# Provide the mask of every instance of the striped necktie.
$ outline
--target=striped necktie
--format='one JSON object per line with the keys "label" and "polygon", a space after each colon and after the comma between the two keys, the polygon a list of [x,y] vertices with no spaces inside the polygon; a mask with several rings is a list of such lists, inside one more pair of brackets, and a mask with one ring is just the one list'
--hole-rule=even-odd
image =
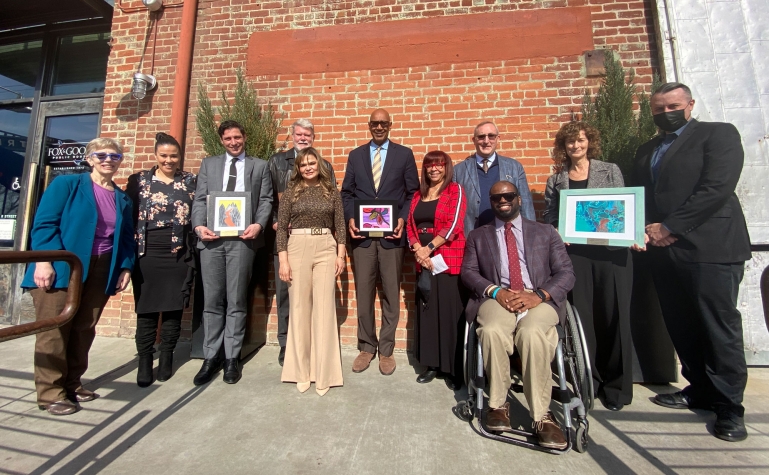
{"label": "striped necktie", "polygon": [[382,169],[382,164],[380,152],[382,147],[377,147],[373,160],[372,169],[373,178],[375,190],[378,190],[380,185]]}

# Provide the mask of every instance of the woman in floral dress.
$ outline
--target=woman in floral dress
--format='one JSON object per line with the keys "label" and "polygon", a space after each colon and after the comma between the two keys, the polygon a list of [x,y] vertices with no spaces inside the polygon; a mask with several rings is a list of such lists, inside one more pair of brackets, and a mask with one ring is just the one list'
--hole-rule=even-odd
{"label": "woman in floral dress", "polygon": [[188,305],[194,273],[194,246],[189,243],[191,238],[190,213],[196,187],[196,175],[179,169],[181,148],[175,138],[160,132],[156,135],[155,154],[157,165],[150,169],[129,176],[126,192],[134,203],[134,215],[138,256],[132,277],[137,317],[136,344],[139,357],[137,384],[143,388],[153,383],[153,357],[159,319],[162,313],[160,353],[157,381],[166,381],[172,376],[173,352],[179,337],[183,309]]}

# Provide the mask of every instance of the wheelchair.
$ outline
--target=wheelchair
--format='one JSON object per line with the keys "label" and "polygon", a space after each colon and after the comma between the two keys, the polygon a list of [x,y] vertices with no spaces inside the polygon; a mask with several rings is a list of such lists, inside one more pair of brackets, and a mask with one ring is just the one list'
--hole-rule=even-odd
{"label": "wheelchair", "polygon": [[[483,392],[486,385],[481,348],[476,331],[476,322],[467,325],[465,336],[464,358],[465,380],[468,390],[468,401],[461,401],[453,408],[453,412],[461,419],[473,425],[473,419],[477,418],[479,422],[477,431],[484,437],[552,454],[566,454],[574,447],[578,453],[584,453],[588,447],[588,436],[589,424],[587,418],[587,412],[593,409],[594,391],[590,364],[585,337],[577,310],[570,303],[566,302],[566,320],[564,325],[560,324],[556,326],[559,338],[555,357],[553,363],[557,366],[556,377],[557,386],[552,388],[552,398],[562,404],[563,414],[562,429],[567,442],[566,448],[562,449],[545,448],[526,439],[537,438],[533,432],[513,428],[503,433],[486,429],[485,421],[484,400]],[[575,434],[572,434],[572,411],[576,412]],[[522,386],[514,383],[512,387],[513,391],[519,393],[523,391]]]}

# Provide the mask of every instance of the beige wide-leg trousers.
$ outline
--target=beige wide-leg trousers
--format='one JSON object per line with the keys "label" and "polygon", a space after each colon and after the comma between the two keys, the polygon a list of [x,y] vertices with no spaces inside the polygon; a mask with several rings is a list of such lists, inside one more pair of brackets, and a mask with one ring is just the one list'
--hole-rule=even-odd
{"label": "beige wide-leg trousers", "polygon": [[558,315],[550,305],[543,303],[532,309],[518,322],[515,314],[508,312],[495,300],[489,299],[479,307],[477,319],[478,325],[477,334],[481,343],[485,369],[489,382],[489,406],[494,409],[502,407],[506,401],[511,382],[509,357],[514,353],[514,347],[518,348],[522,363],[524,394],[529,406],[531,418],[538,422],[547,412],[550,404],[552,381],[551,362],[555,355],[558,340],[557,331]]}
{"label": "beige wide-leg trousers", "polygon": [[339,339],[335,307],[335,261],[337,253],[337,243],[331,234],[315,235],[297,235],[289,235],[287,252],[293,280],[288,284],[290,309],[285,359],[281,378],[282,382],[315,382],[317,389],[325,389],[334,386],[343,386],[343,379]]}

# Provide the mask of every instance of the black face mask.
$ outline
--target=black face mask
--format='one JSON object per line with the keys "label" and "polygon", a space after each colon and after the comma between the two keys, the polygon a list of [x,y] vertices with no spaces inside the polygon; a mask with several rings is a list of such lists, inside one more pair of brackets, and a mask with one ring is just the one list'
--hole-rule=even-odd
{"label": "black face mask", "polygon": [[685,108],[680,110],[660,113],[653,116],[654,124],[665,132],[673,132],[684,126],[687,122],[685,115]]}

